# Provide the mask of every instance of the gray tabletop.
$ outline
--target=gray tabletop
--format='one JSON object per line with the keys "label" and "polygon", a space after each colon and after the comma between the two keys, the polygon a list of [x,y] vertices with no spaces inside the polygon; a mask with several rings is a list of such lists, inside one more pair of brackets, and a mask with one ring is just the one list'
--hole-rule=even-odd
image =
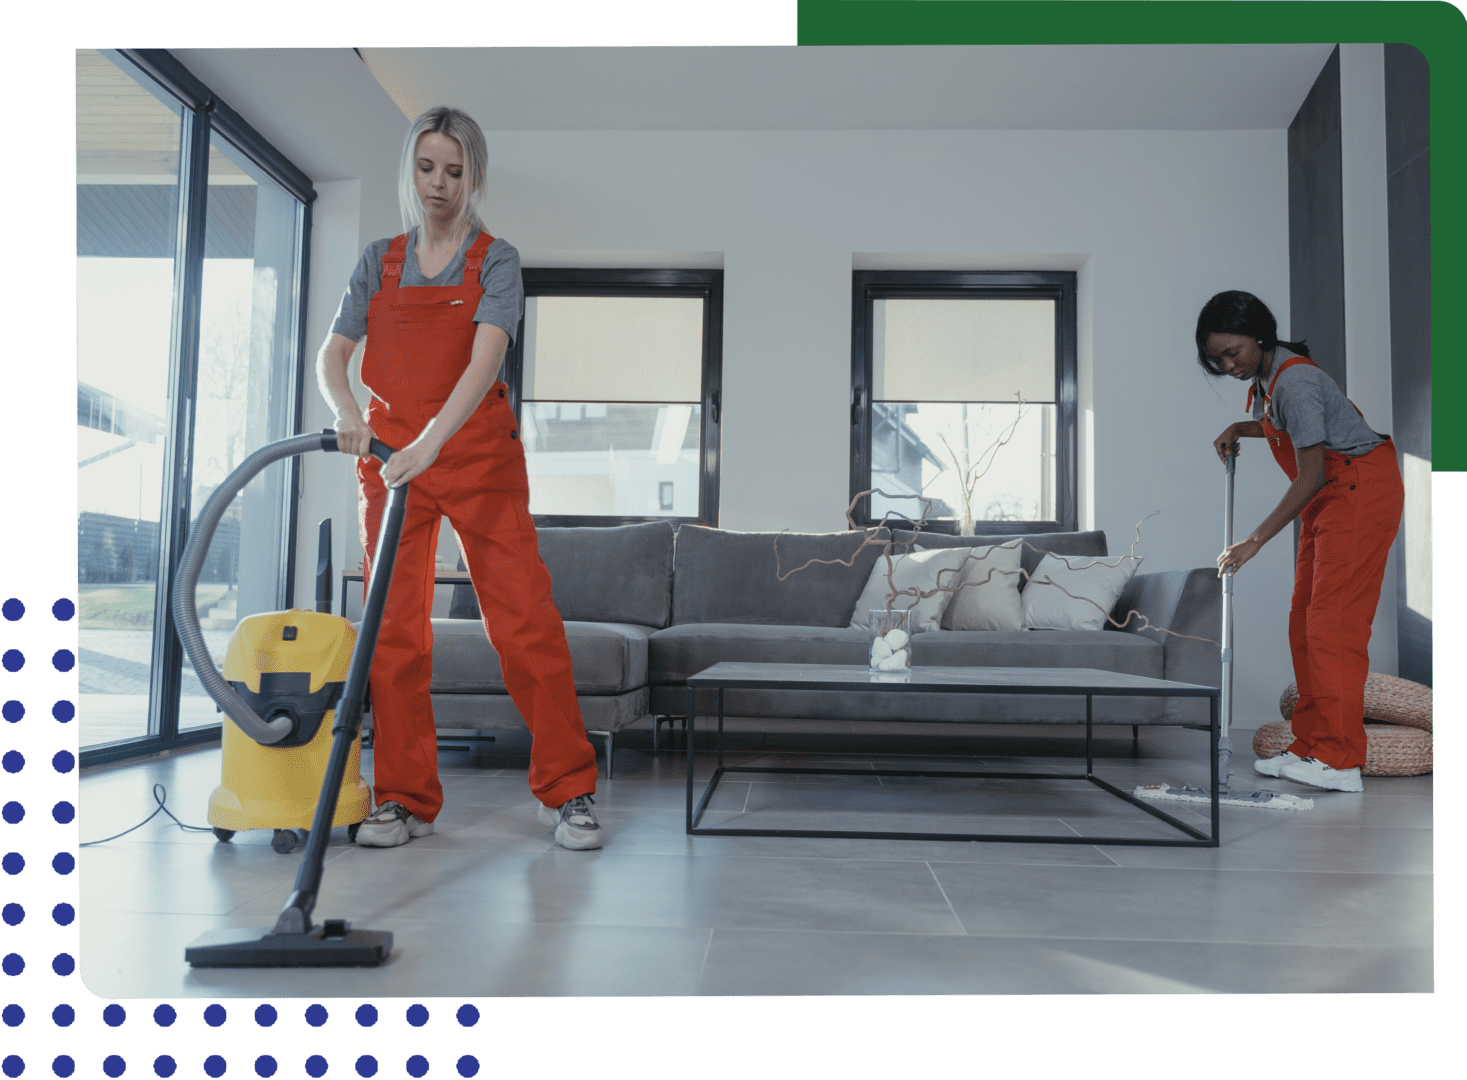
{"label": "gray tabletop", "polygon": [[686,680],[692,688],[800,688],[830,690],[877,690],[887,692],[954,692],[1054,693],[1141,696],[1218,697],[1218,688],[1089,668],[929,666],[914,666],[906,676],[873,672],[865,665],[788,664],[720,662]]}

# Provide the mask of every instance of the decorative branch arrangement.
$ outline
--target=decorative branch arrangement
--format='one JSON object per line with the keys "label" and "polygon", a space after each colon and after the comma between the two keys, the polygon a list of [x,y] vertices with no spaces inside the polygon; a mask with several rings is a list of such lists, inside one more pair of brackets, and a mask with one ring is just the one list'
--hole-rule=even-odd
{"label": "decorative branch arrangement", "polygon": [[970,462],[966,451],[960,455],[948,440],[946,433],[939,432],[939,437],[956,469],[961,498],[959,535],[969,536],[974,534],[974,524],[972,508],[972,497],[978,481],[988,472],[996,459],[997,452],[1013,438],[1019,423],[1025,414],[1022,394],[1017,394],[1018,411],[1013,421],[1003,433],[979,455],[977,460]]}
{"label": "decorative branch arrangement", "polygon": [[[941,569],[937,575],[937,586],[925,591],[915,587],[898,589],[894,581],[895,564],[892,558],[893,548],[899,548],[898,554],[908,553],[921,529],[926,523],[932,500],[923,498],[922,516],[914,525],[910,539],[899,542],[893,538],[888,523],[889,513],[876,525],[862,528],[863,542],[848,559],[812,559],[788,571],[780,571],[777,535],[774,539],[777,579],[781,581],[813,564],[854,566],[857,555],[868,546],[881,547],[881,557],[886,560],[888,592],[885,596],[887,613],[892,612],[898,596],[906,595],[914,597],[911,606],[940,592],[955,595],[963,587],[987,584],[996,572],[1008,576],[1021,574],[1029,585],[1051,585],[1072,599],[1085,602],[1096,608],[1109,623],[1119,629],[1125,629],[1135,616],[1140,619],[1139,630],[1152,630],[1177,637],[1200,641],[1220,647],[1218,642],[1208,638],[1183,634],[1153,624],[1146,615],[1133,609],[1127,612],[1124,621],[1118,621],[1088,597],[1077,596],[1049,578],[1034,578],[1023,568],[1013,571],[990,567],[984,579],[944,585],[943,577],[950,574],[955,582],[969,562],[986,560],[992,549],[986,547],[981,555],[969,551],[957,567]],[[911,494],[892,495],[876,488],[856,495],[847,509],[848,527],[855,532],[854,510],[860,499],[870,494],[879,494],[889,498],[922,498]],[[1136,533],[1130,552],[1105,565],[1115,568],[1125,559],[1136,559],[1135,550],[1140,541],[1141,523],[1161,512],[1157,511],[1137,522]],[[1085,558],[1087,567],[1098,561],[1092,557],[1069,557],[1036,547],[1027,541],[1019,541],[1023,546],[1041,554],[1051,554],[1073,570],[1069,558]],[[884,529],[889,534],[884,539],[879,535]]]}

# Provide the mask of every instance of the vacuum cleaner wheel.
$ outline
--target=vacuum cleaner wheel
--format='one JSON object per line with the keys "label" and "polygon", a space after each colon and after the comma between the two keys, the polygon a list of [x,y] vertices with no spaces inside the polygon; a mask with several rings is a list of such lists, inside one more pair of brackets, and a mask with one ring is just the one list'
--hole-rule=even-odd
{"label": "vacuum cleaner wheel", "polygon": [[229,842],[235,834],[235,831],[218,827],[214,827],[212,831],[218,842],[223,843]]}

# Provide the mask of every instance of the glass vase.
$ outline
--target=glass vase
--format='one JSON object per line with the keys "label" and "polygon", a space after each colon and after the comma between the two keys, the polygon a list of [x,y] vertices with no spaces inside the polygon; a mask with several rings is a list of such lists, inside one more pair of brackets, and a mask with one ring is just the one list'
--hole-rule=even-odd
{"label": "glass vase", "polygon": [[911,650],[909,610],[872,609],[869,613],[869,625],[870,629],[868,655],[870,669],[873,675],[902,677],[910,674],[911,662]]}

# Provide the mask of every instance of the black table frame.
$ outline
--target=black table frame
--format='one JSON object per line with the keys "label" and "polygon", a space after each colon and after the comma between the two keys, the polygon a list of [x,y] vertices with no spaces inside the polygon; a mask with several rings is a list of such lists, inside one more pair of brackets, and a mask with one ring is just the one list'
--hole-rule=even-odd
{"label": "black table frame", "polygon": [[[1103,687],[1083,684],[1055,686],[919,683],[888,681],[801,684],[778,678],[765,679],[720,675],[721,663],[689,678],[686,744],[686,834],[702,836],[823,837],[836,838],[1049,843],[1117,846],[1220,847],[1220,824],[1218,772],[1219,724],[1219,689],[1191,684]],[[957,771],[937,769],[846,769],[724,765],[723,739],[725,689],[790,689],[867,690],[879,692],[933,692],[1083,695],[1086,700],[1086,768],[1084,773]],[[968,778],[1074,780],[1089,782],[1171,825],[1193,839],[1175,839],[1079,836],[786,829],[712,828],[699,824],[719,781],[729,773],[943,777]],[[1209,701],[1211,826],[1209,835],[1094,775],[1093,734],[1093,698],[1097,696],[1151,697],[1207,697]],[[694,741],[697,691],[718,690],[717,766],[696,806],[694,802]],[[766,668],[793,665],[758,665]]]}

